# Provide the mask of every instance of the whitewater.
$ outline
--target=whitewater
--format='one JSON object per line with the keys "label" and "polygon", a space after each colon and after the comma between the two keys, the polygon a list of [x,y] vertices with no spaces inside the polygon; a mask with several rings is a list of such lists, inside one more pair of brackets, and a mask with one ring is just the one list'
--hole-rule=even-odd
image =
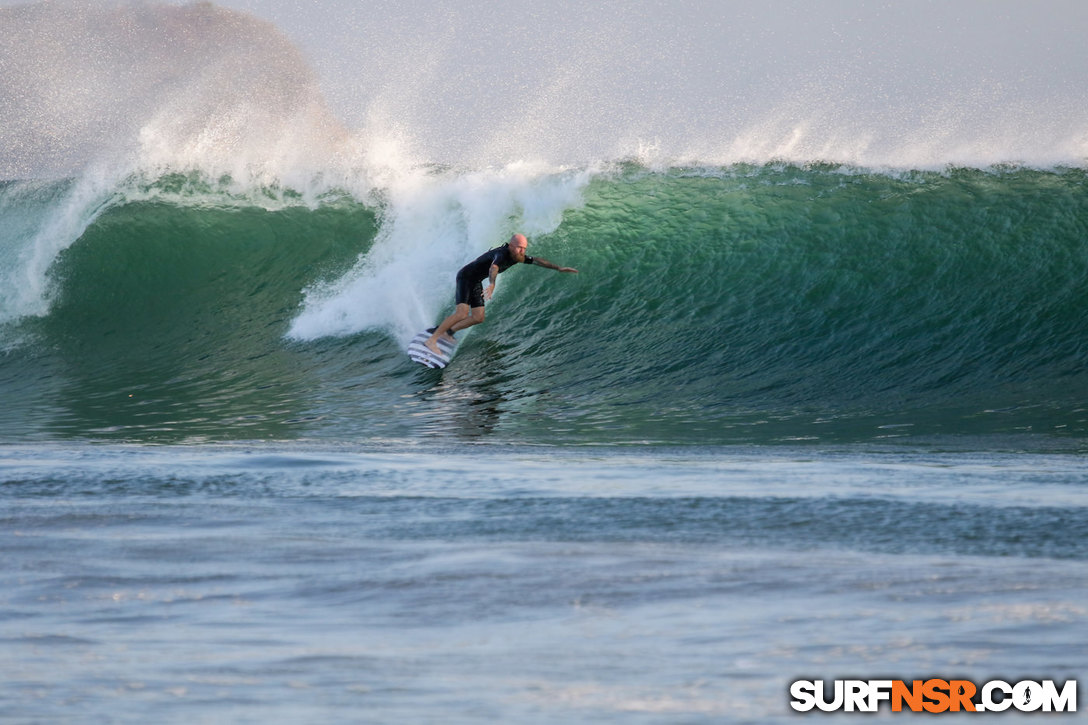
{"label": "whitewater", "polygon": [[[1083,674],[1088,567],[1088,122],[1082,41],[1088,10],[1063,4],[978,3],[816,8],[697,2],[370,4],[233,0],[217,3],[0,2],[0,701],[10,722],[794,722],[788,687],[796,679],[1072,680]],[[575,276],[519,265],[504,273],[484,324],[463,333],[452,365],[436,372],[406,359],[407,340],[451,311],[456,269],[518,231],[530,237],[529,252],[580,269]]]}

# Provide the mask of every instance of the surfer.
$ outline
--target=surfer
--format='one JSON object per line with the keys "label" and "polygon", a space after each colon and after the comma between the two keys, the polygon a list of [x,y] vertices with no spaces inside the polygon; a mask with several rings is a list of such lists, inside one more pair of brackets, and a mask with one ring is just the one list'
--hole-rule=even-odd
{"label": "surfer", "polygon": [[[541,257],[531,257],[526,255],[528,240],[523,234],[514,234],[507,243],[486,252],[459,270],[456,277],[456,309],[433,332],[425,345],[436,354],[441,355],[437,340],[444,335],[452,342],[454,332],[483,322],[485,317],[485,300],[490,300],[495,289],[497,275],[517,263],[531,264],[565,273],[578,273],[575,268],[561,267]],[[484,291],[482,283],[485,278],[489,280],[489,287]]]}

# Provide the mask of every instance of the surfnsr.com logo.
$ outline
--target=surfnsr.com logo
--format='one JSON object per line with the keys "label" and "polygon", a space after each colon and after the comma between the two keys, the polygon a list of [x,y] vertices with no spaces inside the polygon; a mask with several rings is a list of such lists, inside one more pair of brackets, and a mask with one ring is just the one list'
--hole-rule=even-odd
{"label": "surfnsr.com logo", "polygon": [[892,712],[906,711],[935,713],[956,712],[1001,712],[1011,710],[1022,712],[1077,712],[1077,680],[1068,680],[1059,687],[1053,680],[1032,681],[1026,680],[1011,684],[1001,680],[992,680],[979,686],[969,680],[948,680],[933,678],[925,680],[837,680],[827,684],[822,680],[797,680],[790,685],[791,707],[798,712],[820,711],[877,712],[882,703],[888,703]]}

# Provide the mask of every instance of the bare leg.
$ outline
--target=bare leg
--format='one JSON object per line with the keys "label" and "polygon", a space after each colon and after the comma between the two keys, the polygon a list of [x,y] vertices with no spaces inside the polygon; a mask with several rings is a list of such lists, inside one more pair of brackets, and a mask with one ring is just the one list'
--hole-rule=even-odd
{"label": "bare leg", "polygon": [[435,330],[433,334],[425,342],[426,347],[439,356],[442,354],[437,344],[437,339],[458,324],[470,318],[470,309],[468,304],[460,303],[456,307],[453,313],[446,318]]}
{"label": "bare leg", "polygon": [[483,322],[485,318],[485,307],[478,307],[472,308],[470,316],[454,324],[449,328],[448,332],[455,332]]}

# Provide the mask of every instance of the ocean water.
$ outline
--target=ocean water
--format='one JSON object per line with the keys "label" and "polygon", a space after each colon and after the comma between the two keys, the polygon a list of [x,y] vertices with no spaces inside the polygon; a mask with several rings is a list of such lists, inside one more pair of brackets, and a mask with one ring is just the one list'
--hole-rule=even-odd
{"label": "ocean water", "polygon": [[907,452],[895,449],[638,448],[577,450],[520,446],[404,452],[344,443],[322,446],[269,442],[195,447],[82,444],[6,446],[3,464],[3,660],[5,716],[16,722],[100,721],[307,722],[792,722],[787,683],[800,678],[895,675],[1073,679],[1084,671],[1084,651],[1075,635],[1085,620],[1086,535],[1083,462],[1066,454]]}
{"label": "ocean water", "polygon": [[[347,128],[325,104],[304,55],[268,22],[208,5],[44,3],[0,9],[0,108],[11,122],[0,136],[0,720],[7,722],[485,722],[794,723],[788,684],[797,679],[1075,680],[1088,669],[1081,635],[1088,620],[1088,178],[1083,155],[1028,154],[1002,136],[992,163],[932,162],[933,147],[880,154],[768,153],[769,139],[725,160],[632,152],[565,163],[508,153],[493,164],[419,158],[403,138]],[[518,230],[530,235],[530,253],[580,269],[577,276],[518,266],[502,275],[485,324],[464,332],[451,366],[435,372],[407,360],[406,341],[451,310],[455,269]],[[1075,134],[1040,142],[1055,153],[1078,147]]]}

